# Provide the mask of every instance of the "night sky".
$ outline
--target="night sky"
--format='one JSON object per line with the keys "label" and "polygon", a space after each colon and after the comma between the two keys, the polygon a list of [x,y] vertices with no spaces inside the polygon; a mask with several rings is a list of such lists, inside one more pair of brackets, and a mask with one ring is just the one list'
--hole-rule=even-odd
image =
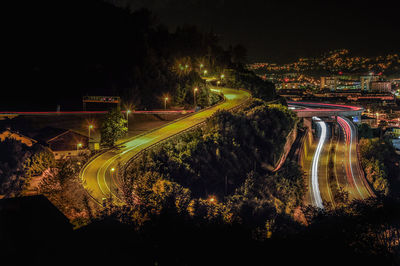
{"label": "night sky", "polygon": [[[3,42],[3,52],[5,59],[1,61],[6,72],[1,82],[3,88],[1,109],[37,109],[33,104],[47,110],[54,110],[58,103],[62,102],[62,108],[69,108],[64,102],[79,103],[81,95],[107,93],[111,95],[115,94],[109,82],[123,80],[117,76],[122,73],[114,66],[105,75],[100,67],[118,61],[118,66],[123,66],[127,56],[118,52],[135,50],[131,41],[135,38],[133,32],[141,29],[131,29],[129,24],[124,22],[129,12],[98,0],[20,0],[4,2],[2,6],[3,30],[1,34]],[[151,10],[160,23],[166,24],[172,33],[178,25],[197,25],[202,31],[212,31],[220,36],[223,46],[241,44],[248,49],[248,62],[267,62],[286,63],[305,56],[316,56],[333,49],[349,49],[353,54],[365,56],[400,52],[398,8],[388,1],[381,1],[371,4],[364,1],[357,3],[348,1],[329,5],[326,1],[289,3],[288,1],[234,0],[228,1],[217,0],[103,0],[118,6],[128,7],[133,11],[144,7]],[[14,102],[18,98],[18,106]]]}
{"label": "night sky", "polygon": [[293,3],[286,1],[245,0],[236,1],[212,0],[111,0],[109,1],[122,5],[130,4],[133,9],[144,6],[153,10],[162,22],[167,24],[172,29],[178,25],[194,24],[205,30],[212,30],[221,35],[224,44],[239,43],[248,48],[249,61],[267,61],[286,62],[295,59],[300,56],[312,56],[333,49],[347,48],[359,55],[374,55],[400,51],[400,22],[398,8],[394,6],[393,1],[297,1]]}

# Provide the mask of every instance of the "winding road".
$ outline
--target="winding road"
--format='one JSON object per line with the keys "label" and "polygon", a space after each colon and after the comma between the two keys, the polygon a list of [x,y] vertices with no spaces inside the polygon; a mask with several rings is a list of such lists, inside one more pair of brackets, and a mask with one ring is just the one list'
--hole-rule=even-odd
{"label": "winding road", "polygon": [[225,88],[214,88],[213,90],[221,91],[225,98],[223,102],[215,106],[174,121],[158,129],[152,130],[145,134],[134,137],[120,145],[107,151],[102,153],[85,164],[80,173],[80,178],[83,180],[85,188],[94,200],[100,203],[106,198],[116,198],[116,192],[119,185],[117,177],[119,166],[124,166],[128,161],[142,150],[202,123],[211,116],[218,110],[229,110],[239,106],[248,101],[251,97],[250,93],[244,90]]}

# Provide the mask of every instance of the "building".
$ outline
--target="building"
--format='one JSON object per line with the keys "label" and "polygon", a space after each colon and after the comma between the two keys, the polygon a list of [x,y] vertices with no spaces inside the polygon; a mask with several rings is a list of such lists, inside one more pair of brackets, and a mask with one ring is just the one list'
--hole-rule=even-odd
{"label": "building", "polygon": [[391,91],[391,82],[389,81],[373,81],[371,82],[370,83],[370,90],[373,92],[381,92],[390,93]]}
{"label": "building", "polygon": [[371,88],[370,87],[371,82],[377,81],[382,77],[379,75],[365,75],[367,76],[362,76],[360,77],[361,85],[361,90],[366,91],[370,91]]}
{"label": "building", "polygon": [[358,77],[346,75],[338,75],[340,76],[321,77],[321,89],[328,89],[332,91],[343,90],[359,90],[361,87],[361,83]]}
{"label": "building", "polygon": [[7,138],[11,138],[19,141],[30,147],[36,143],[37,143],[37,141],[33,139],[23,135],[16,131],[13,131],[9,128],[7,128],[7,129],[1,132],[0,133],[0,141],[4,141]]}
{"label": "building", "polygon": [[284,82],[286,83],[282,83],[277,87],[280,89],[299,89],[303,87],[302,83],[296,82]]}
{"label": "building", "polygon": [[321,84],[320,82],[321,89],[330,89],[332,91],[336,90],[336,87],[338,82],[338,78],[335,76],[331,77],[321,77]]}
{"label": "building", "polygon": [[400,136],[400,127],[391,127],[393,128],[389,128],[388,131],[390,131],[393,136],[397,138],[399,138]]}
{"label": "building", "polygon": [[88,147],[89,143],[89,138],[86,136],[71,130],[47,127],[42,129],[35,135],[35,139],[39,140],[42,144],[46,145],[51,149],[54,154],[56,160],[58,159],[72,157],[76,157],[84,153],[88,153],[89,151]]}

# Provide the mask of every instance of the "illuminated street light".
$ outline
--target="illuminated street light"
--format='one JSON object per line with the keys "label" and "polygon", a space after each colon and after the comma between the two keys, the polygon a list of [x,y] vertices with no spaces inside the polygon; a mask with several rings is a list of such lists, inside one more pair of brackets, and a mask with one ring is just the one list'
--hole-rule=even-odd
{"label": "illuminated street light", "polygon": [[167,103],[168,99],[168,97],[165,97],[164,102],[164,109],[166,110]]}
{"label": "illuminated street light", "polygon": [[79,149],[80,148],[82,147],[82,143],[78,143],[77,146],[77,152]]}
{"label": "illuminated street light", "polygon": [[[112,193],[111,188],[112,190],[112,184],[110,187],[110,203],[112,203],[113,198],[112,197]],[[113,178],[113,173],[115,172],[115,168],[114,167],[110,169],[111,175],[112,180]]]}
{"label": "illuminated street light", "polygon": [[195,89],[194,87],[194,105],[196,108],[196,93],[198,90],[197,86]]}
{"label": "illuminated street light", "polygon": [[127,121],[127,134],[129,130],[129,114],[131,111],[132,110],[128,110],[126,111]]}
{"label": "illuminated street light", "polygon": [[202,64],[200,64],[200,71],[201,69],[204,65]]}
{"label": "illuminated street light", "polygon": [[215,196],[209,196],[211,197],[207,200],[211,203],[215,203],[216,201],[216,200]]}
{"label": "illuminated street light", "polygon": [[204,75],[206,75],[208,71],[206,70],[204,70]]}
{"label": "illuminated street light", "polygon": [[88,133],[89,143],[90,141],[90,133],[92,128],[93,130],[93,125],[90,124],[88,127]]}
{"label": "illuminated street light", "polygon": [[217,85],[221,84],[220,83],[220,81],[217,81]]}
{"label": "illuminated street light", "polygon": [[221,80],[225,77],[224,74],[221,74]]}

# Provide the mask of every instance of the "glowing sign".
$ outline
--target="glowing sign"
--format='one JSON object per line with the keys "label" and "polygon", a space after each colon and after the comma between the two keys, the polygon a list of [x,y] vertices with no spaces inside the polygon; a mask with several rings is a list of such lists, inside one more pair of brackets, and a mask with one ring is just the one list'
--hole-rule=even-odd
{"label": "glowing sign", "polygon": [[85,96],[84,95],[83,100],[84,103],[89,102],[106,103],[120,103],[120,97],[116,96]]}

